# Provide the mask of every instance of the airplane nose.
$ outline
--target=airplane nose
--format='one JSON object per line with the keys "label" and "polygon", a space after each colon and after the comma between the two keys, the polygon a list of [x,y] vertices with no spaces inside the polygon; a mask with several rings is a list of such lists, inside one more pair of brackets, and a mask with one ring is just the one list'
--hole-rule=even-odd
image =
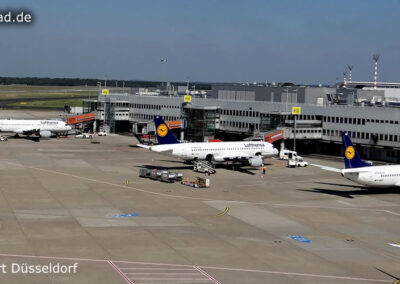
{"label": "airplane nose", "polygon": [[274,148],[273,151],[274,155],[278,155],[279,153],[278,149]]}
{"label": "airplane nose", "polygon": [[71,126],[67,126],[67,130],[71,130],[73,128]]}

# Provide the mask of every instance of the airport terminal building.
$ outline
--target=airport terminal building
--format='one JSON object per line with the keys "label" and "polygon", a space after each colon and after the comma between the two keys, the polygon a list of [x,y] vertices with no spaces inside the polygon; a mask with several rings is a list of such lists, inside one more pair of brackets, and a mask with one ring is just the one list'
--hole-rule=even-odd
{"label": "airport terminal building", "polygon": [[[111,132],[131,131],[140,134],[154,133],[152,122],[154,115],[162,115],[166,121],[183,121],[181,130],[177,132],[181,139],[193,141],[206,141],[212,138],[219,138],[223,140],[241,140],[247,137],[264,135],[272,131],[283,130],[286,147],[292,147],[294,137],[298,143],[297,149],[300,153],[305,152],[328,153],[341,155],[340,131],[350,131],[353,142],[357,144],[361,155],[367,159],[400,162],[400,113],[397,103],[400,97],[400,84],[380,85],[375,89],[363,83],[344,86],[340,84],[334,87],[310,86],[302,86],[290,84],[270,85],[213,85],[211,91],[194,93],[188,100],[184,93],[174,92],[151,92],[144,90],[135,90],[131,93],[100,95],[97,100],[84,100],[84,112],[96,111],[96,128],[105,127]],[[292,116],[292,107],[301,107],[301,114]]]}

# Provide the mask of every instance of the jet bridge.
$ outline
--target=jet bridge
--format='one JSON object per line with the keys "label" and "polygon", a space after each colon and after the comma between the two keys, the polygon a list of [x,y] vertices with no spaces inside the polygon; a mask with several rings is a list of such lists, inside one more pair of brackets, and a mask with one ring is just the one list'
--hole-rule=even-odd
{"label": "jet bridge", "polygon": [[70,116],[66,118],[66,124],[69,125],[77,124],[85,122],[94,121],[95,119],[95,113],[93,112],[91,113],[87,113],[79,115]]}

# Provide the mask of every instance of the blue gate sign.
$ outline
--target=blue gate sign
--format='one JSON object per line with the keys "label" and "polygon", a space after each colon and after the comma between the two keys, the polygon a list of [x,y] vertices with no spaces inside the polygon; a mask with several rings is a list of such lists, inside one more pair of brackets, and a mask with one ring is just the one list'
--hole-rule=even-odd
{"label": "blue gate sign", "polygon": [[137,213],[131,213],[129,214],[117,214],[112,216],[112,218],[123,218],[132,217],[136,217],[140,215]]}
{"label": "blue gate sign", "polygon": [[305,243],[310,243],[311,241],[299,235],[289,235],[287,236],[294,240]]}

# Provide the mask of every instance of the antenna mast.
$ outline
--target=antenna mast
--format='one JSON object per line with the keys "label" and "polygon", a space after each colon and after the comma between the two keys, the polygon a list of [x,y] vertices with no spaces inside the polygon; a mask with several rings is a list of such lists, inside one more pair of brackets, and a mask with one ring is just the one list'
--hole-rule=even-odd
{"label": "antenna mast", "polygon": [[374,66],[374,89],[377,89],[377,78],[378,66],[378,62],[380,55],[381,54],[373,54]]}
{"label": "antenna mast", "polygon": [[351,84],[352,80],[352,72],[353,66],[352,65],[348,65],[349,73],[349,81]]}

